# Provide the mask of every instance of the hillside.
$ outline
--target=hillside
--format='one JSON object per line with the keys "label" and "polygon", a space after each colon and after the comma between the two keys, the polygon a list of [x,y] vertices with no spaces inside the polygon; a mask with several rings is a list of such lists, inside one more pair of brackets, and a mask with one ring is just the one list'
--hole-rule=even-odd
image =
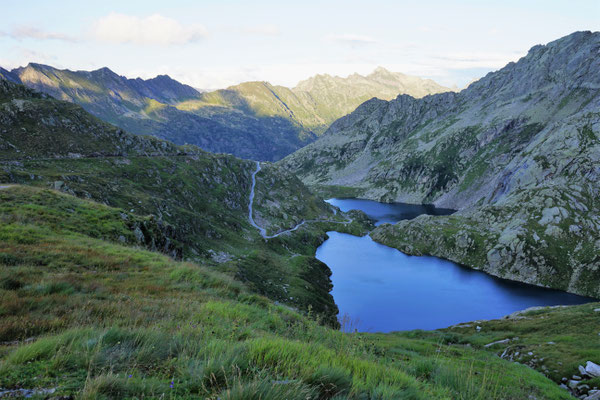
{"label": "hillside", "polygon": [[[256,164],[230,156],[210,154],[192,146],[180,147],[156,138],[132,135],[99,120],[72,103],[59,101],[21,86],[0,80],[0,120],[3,124],[0,139],[0,182],[24,184],[44,188],[50,188],[121,209],[124,220],[148,219],[148,226],[136,230],[136,243],[145,243],[150,249],[161,250],[177,258],[209,263],[218,269],[229,272],[251,285],[255,291],[305,310],[310,308],[332,324],[336,324],[337,309],[330,294],[329,268],[314,258],[315,248],[325,239],[325,233],[332,225],[328,222],[310,224],[292,235],[283,235],[267,243],[249,223],[247,217],[251,177]],[[271,233],[288,229],[301,220],[347,221],[343,215],[335,216],[328,205],[310,193],[296,177],[266,164],[257,178],[256,214]],[[343,227],[350,232],[363,230],[358,223]],[[159,236],[147,236],[157,231]],[[274,188],[270,181],[278,181]]]}
{"label": "hillside", "polygon": [[[394,335],[346,334],[320,325],[300,313],[253,293],[250,288],[204,263],[178,262],[161,254],[126,245],[117,238],[131,231],[126,220],[120,217],[121,210],[46,189],[21,186],[0,190],[0,238],[0,319],[0,386],[6,396],[30,395],[36,398],[73,395],[77,398],[191,398],[226,399],[261,398],[265,400],[347,398],[415,399],[486,398],[520,399],[530,395],[540,399],[568,399],[569,394],[541,374],[525,366],[501,359],[481,345],[489,337],[503,336],[506,332],[472,333],[464,327],[459,334],[439,332]],[[591,350],[589,340],[585,346],[586,356],[578,356],[566,341],[562,348],[575,356],[571,363],[583,363]],[[572,312],[587,313],[591,306],[578,307]],[[544,336],[537,332],[536,340],[547,340]]]}
{"label": "hillside", "polygon": [[305,138],[300,138],[297,131],[288,121],[280,119],[263,119],[231,109],[219,109],[211,113],[196,114],[178,110],[175,105],[200,96],[199,92],[164,75],[148,80],[126,78],[118,75],[106,67],[92,72],[63,70],[39,64],[30,65],[10,71],[10,77],[29,87],[48,94],[58,99],[76,103],[95,116],[132,133],[159,137],[180,145],[193,144],[211,152],[228,153],[248,159],[273,160],[280,158],[305,144]]}
{"label": "hillside", "polygon": [[[265,164],[256,177],[256,218],[270,233],[285,230],[303,220],[314,221],[291,233],[265,241],[248,222],[249,191],[255,163],[224,155],[212,155],[192,146],[183,148],[154,138],[134,136],[92,117],[79,107],[6,81],[0,83],[0,117],[3,143],[0,168],[0,397],[111,399],[135,398],[280,399],[523,399],[569,399],[571,394],[557,385],[563,377],[578,373],[577,366],[600,357],[596,336],[596,304],[532,311],[507,320],[483,321],[431,332],[416,331],[385,335],[348,333],[335,329],[337,308],[330,294],[329,269],[313,257],[329,229],[364,235],[366,225],[359,214],[337,215],[298,180],[278,166]],[[537,356],[516,358],[534,368],[513,362],[517,348]],[[504,351],[503,342],[485,346],[508,337],[514,342],[511,352]],[[598,378],[584,377],[588,389],[598,385]],[[587,393],[582,382],[578,393]]]}
{"label": "hillside", "polygon": [[295,173],[307,184],[324,192],[348,194],[387,202],[433,203],[439,206],[458,209],[459,213],[443,217],[422,216],[414,220],[379,227],[371,235],[373,239],[411,254],[431,254],[482,270],[497,276],[600,298],[599,254],[600,250],[600,228],[598,194],[599,183],[600,137],[600,33],[577,32],[545,45],[534,46],[522,59],[486,76],[459,93],[445,93],[418,99],[403,95],[392,101],[374,100],[366,102],[351,114],[335,122],[321,139],[283,160],[280,165]]}
{"label": "hillside", "polygon": [[30,64],[10,71],[0,69],[0,78],[20,83],[61,100],[76,103],[95,116],[132,133],[156,136],[180,145],[193,144],[211,152],[228,153],[242,158],[269,161],[278,160],[314,140],[331,122],[355,109],[360,103],[374,96],[392,99],[399,93],[407,93],[418,96],[448,90],[430,81],[388,72],[381,69],[366,77],[352,76],[347,79],[319,76],[301,84],[304,89],[291,89],[262,82],[249,82],[224,90],[202,93],[163,74],[152,79],[127,79],[106,68],[90,71],[70,71],[39,64]]}

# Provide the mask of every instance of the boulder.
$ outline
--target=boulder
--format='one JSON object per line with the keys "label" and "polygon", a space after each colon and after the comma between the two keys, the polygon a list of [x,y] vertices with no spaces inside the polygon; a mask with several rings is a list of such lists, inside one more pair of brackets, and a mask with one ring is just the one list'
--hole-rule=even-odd
{"label": "boulder", "polygon": [[581,384],[583,385],[578,385],[577,389],[578,393],[586,394],[588,393],[590,389],[589,385],[585,384]]}
{"label": "boulder", "polygon": [[53,186],[55,190],[61,190],[61,189],[64,185],[64,181],[57,180],[59,181],[54,181]]}
{"label": "boulder", "polygon": [[587,361],[585,368],[586,373],[590,376],[595,377],[600,377],[600,365],[598,365],[590,361]]}
{"label": "boulder", "polygon": [[586,400],[600,400],[600,391],[597,391],[592,394],[591,394],[584,398]]}
{"label": "boulder", "polygon": [[493,346],[497,344],[504,344],[509,342],[510,340],[509,338],[505,338],[507,339],[500,340],[490,343],[489,343],[483,346],[486,348]]}
{"label": "boulder", "polygon": [[136,239],[139,243],[143,243],[145,241],[145,237],[142,231],[139,227],[136,227],[133,233],[135,234]]}

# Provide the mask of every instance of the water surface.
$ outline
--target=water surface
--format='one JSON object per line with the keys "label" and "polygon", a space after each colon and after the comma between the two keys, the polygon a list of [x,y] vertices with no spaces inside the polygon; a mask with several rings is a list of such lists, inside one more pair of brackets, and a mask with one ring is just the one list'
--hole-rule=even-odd
{"label": "water surface", "polygon": [[422,214],[439,215],[447,215],[452,214],[456,210],[441,208],[437,208],[432,205],[423,205],[400,203],[382,203],[370,200],[349,198],[333,198],[325,201],[338,207],[345,212],[354,209],[363,211],[372,219],[376,221],[375,224],[377,226],[384,223],[394,223],[404,219],[412,219]]}
{"label": "water surface", "polygon": [[[329,238],[317,249],[316,257],[326,263],[332,271],[333,288],[332,293],[342,317],[347,316],[353,323],[346,327],[360,331],[385,332],[401,330],[443,328],[457,323],[483,319],[497,318],[533,306],[582,304],[594,300],[567,293],[500,279],[435,257],[421,256],[409,256],[397,250],[374,242],[369,236],[361,237],[335,232],[328,232]],[[391,214],[414,216],[414,206],[410,205],[404,214],[401,202],[392,205],[354,200],[332,199],[328,201],[342,209],[357,208],[361,205],[367,205],[364,211],[372,217],[379,215],[378,223],[389,220]]]}

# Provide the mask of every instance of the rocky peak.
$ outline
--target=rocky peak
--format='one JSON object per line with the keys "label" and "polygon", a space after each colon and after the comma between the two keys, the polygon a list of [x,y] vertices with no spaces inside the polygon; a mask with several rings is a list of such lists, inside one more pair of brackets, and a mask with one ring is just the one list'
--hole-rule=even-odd
{"label": "rocky peak", "polygon": [[6,80],[11,82],[18,83],[20,82],[19,78],[16,75],[9,71],[1,67],[0,68],[0,80]]}
{"label": "rocky peak", "polygon": [[183,84],[173,79],[167,75],[158,75],[154,78],[145,80],[138,78],[131,82],[136,85],[138,90],[146,96],[161,102],[172,104],[184,100],[192,98],[196,98],[201,95],[198,91],[190,86]]}
{"label": "rocky peak", "polygon": [[332,83],[334,79],[334,77],[328,74],[318,74],[305,80],[301,81],[296,85],[295,89],[309,92],[323,87]]}
{"label": "rocky peak", "polygon": [[577,88],[600,89],[600,32],[588,32],[577,32],[544,45],[533,46],[525,56],[516,62],[511,62],[498,71],[489,73],[484,77],[473,83],[464,91],[464,95],[468,97],[484,97],[490,99],[493,95],[498,95],[504,98],[518,97],[543,88],[549,88],[553,91]]}
{"label": "rocky peak", "polygon": [[387,77],[397,75],[400,73],[395,73],[390,71],[383,67],[379,66],[368,75],[366,76],[371,78],[382,77]]}
{"label": "rocky peak", "polygon": [[18,77],[19,81],[33,88],[38,89],[43,86],[48,87],[51,95],[56,96],[59,85],[55,78],[54,68],[45,65],[33,63],[29,63],[27,66],[14,69],[10,72],[14,75]]}

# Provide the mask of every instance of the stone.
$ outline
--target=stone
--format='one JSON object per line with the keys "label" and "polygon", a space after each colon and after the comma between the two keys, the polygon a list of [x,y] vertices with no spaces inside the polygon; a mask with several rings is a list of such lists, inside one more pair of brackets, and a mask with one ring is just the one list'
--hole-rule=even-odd
{"label": "stone", "polygon": [[143,243],[145,240],[144,234],[143,233],[139,227],[136,227],[133,233],[135,234],[136,239],[139,243]]}
{"label": "stone", "polygon": [[600,365],[598,365],[590,361],[587,361],[585,368],[585,370],[589,376],[596,377],[600,377]]}
{"label": "stone", "polygon": [[574,380],[570,380],[567,382],[567,386],[571,389],[576,389],[580,382],[581,381]]}
{"label": "stone", "polygon": [[579,393],[588,393],[590,389],[589,385],[586,384],[582,384],[577,386],[577,389]]}
{"label": "stone", "polygon": [[596,391],[592,394],[590,393],[593,391],[590,391],[589,393],[588,391],[588,396],[583,399],[588,400],[600,400],[600,391]]}
{"label": "stone", "polygon": [[582,377],[577,375],[573,375],[572,378],[574,380],[578,380],[579,382],[582,378]]}
{"label": "stone", "polygon": [[212,250],[207,250],[210,255],[212,260],[218,263],[224,263],[232,260],[233,258],[234,257],[230,254],[222,251],[217,252],[211,249]]}
{"label": "stone", "polygon": [[61,190],[64,184],[64,181],[60,181],[54,181],[53,186],[55,190]]}
{"label": "stone", "polygon": [[502,344],[507,343],[511,340],[508,338],[506,339],[500,340],[486,344],[484,347],[487,348],[497,344]]}
{"label": "stone", "polygon": [[585,376],[588,375],[587,372],[584,367],[580,365],[579,367],[578,365],[579,374],[580,372],[581,376]]}

